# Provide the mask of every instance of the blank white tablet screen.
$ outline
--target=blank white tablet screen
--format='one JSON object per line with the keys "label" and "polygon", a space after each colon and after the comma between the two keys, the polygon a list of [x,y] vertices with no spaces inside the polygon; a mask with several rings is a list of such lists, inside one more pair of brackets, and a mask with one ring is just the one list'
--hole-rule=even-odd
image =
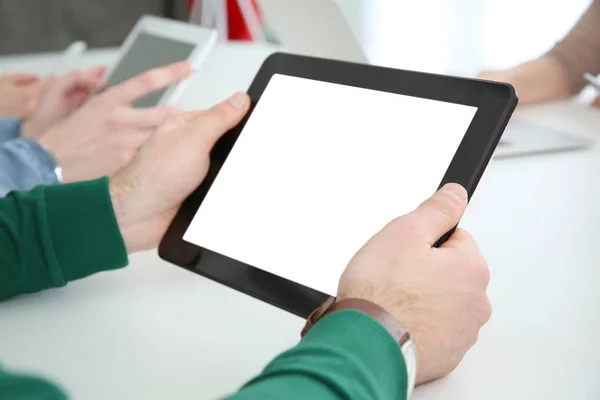
{"label": "blank white tablet screen", "polygon": [[391,220],[412,210],[436,190],[476,112],[476,107],[467,106],[275,74],[271,80],[185,234],[184,240],[330,295],[335,295],[340,276],[353,255],[369,238]]}

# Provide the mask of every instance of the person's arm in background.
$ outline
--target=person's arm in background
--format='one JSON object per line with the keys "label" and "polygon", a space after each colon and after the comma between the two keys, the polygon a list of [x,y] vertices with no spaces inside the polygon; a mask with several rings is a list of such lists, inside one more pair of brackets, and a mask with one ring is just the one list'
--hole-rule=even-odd
{"label": "person's arm in background", "polygon": [[[61,78],[51,77],[47,79],[41,92],[39,105],[34,113],[17,127],[14,122],[7,123],[11,136],[15,137],[15,129],[20,129],[20,136],[0,143],[0,198],[12,190],[29,190],[39,185],[49,185],[59,183],[59,178],[55,171],[60,166],[62,182],[94,179],[106,175],[111,175],[130,161],[140,146],[160,124],[178,113],[173,107],[155,107],[137,110],[130,104],[136,99],[188,77],[192,71],[188,62],[177,63],[142,74],[89,99],[90,93],[97,88],[105,71],[104,67],[91,68],[83,71],[75,71]],[[147,81],[148,76],[158,74],[164,77],[156,81]]]}
{"label": "person's arm in background", "polygon": [[583,76],[586,72],[593,74],[600,74],[600,0],[594,0],[582,17],[571,31],[547,53],[539,58],[506,70],[490,71],[483,71],[479,77],[484,79],[511,83],[517,90],[521,105],[564,99],[573,96],[582,90],[587,85]]}
{"label": "person's arm in background", "polygon": [[[116,226],[106,179],[97,181],[85,182],[81,185],[41,186],[31,191],[14,191],[0,201],[0,299],[23,293],[27,293],[64,285],[69,281],[89,275],[99,270],[111,269],[124,265],[122,254],[115,255],[120,261],[115,264],[104,250],[96,251],[92,248],[105,240],[113,244],[108,248],[113,252],[117,249],[123,250],[120,239],[110,240],[111,236],[121,236]],[[88,102],[59,126],[59,134],[68,130],[68,136],[55,138],[57,142],[74,141],[75,135],[84,136],[92,131],[99,140],[109,140],[113,153],[120,149],[119,143],[124,140],[127,146],[134,146],[125,163],[135,156],[139,147],[152,133],[155,126],[170,118],[169,108],[157,108],[132,110],[128,105],[132,100],[167,86],[189,76],[192,67],[187,63],[177,63],[166,67],[152,70],[109,89]],[[115,135],[107,130],[116,125],[136,125],[141,123],[144,127],[144,132],[133,132],[143,137],[127,138],[119,128]],[[91,241],[74,245],[72,241],[87,240],[84,234],[73,234],[88,229]],[[74,147],[87,155],[96,150],[97,146]],[[91,203],[101,215],[86,212],[85,203]],[[93,127],[86,127],[86,122],[102,125],[96,132]],[[35,119],[35,125],[42,125],[48,118]],[[84,163],[86,159],[77,158],[79,166]],[[97,237],[98,229],[104,233]],[[44,143],[44,134],[39,142]],[[95,230],[100,220],[104,221]],[[65,126],[73,125],[69,130]],[[77,239],[69,239],[70,235]],[[111,123],[106,122],[107,117]]]}
{"label": "person's arm in background", "polygon": [[0,75],[0,118],[12,117],[17,118],[25,118],[30,116],[36,108],[40,89],[41,81],[36,75],[25,73],[11,73],[13,74]]}
{"label": "person's arm in background", "polygon": [[[19,103],[19,94],[23,95],[28,89],[23,89],[15,83],[16,77],[20,77],[21,81],[28,77],[31,82],[26,81],[29,85],[36,84],[35,97],[28,101],[32,104],[33,109],[21,114],[26,119],[0,119],[0,197],[4,197],[9,192],[15,190],[28,190],[39,185],[50,185],[58,183],[58,177],[55,172],[57,166],[54,158],[49,151],[40,145],[37,140],[46,130],[72,112],[82,104],[84,99],[97,85],[105,68],[94,68],[84,71],[78,71],[70,74],[63,78],[48,78],[41,89],[37,77],[24,74],[7,76],[0,79],[0,94],[6,104],[12,104],[16,107]],[[6,82],[2,85],[2,79]]]}
{"label": "person's arm in background", "polygon": [[[377,398],[406,399],[408,386],[407,370],[399,343],[388,321],[400,324],[409,331],[417,348],[417,384],[445,376],[453,370],[476,341],[481,327],[490,317],[490,305],[485,293],[489,278],[487,266],[471,236],[460,228],[439,248],[432,247],[438,239],[458,223],[467,205],[466,191],[456,185],[447,185],[413,212],[392,221],[363,246],[352,259],[340,279],[336,305],[351,301],[378,307],[381,311],[375,316],[355,306],[319,318],[298,346],[276,358],[263,372],[232,398],[236,400],[275,398],[297,399],[316,398],[324,400]],[[67,185],[38,188],[31,192],[16,192],[0,200],[0,280],[5,296],[57,286],[102,270],[120,267],[127,262],[126,253],[155,248],[186,197],[198,187],[208,172],[211,149],[221,136],[237,125],[250,108],[250,98],[244,94],[239,94],[209,110],[186,114],[164,125],[154,134],[128,166],[111,178]],[[65,398],[65,394],[51,384],[38,379],[0,372],[0,398],[29,399],[34,395],[51,400]],[[195,172],[181,174],[182,170]]]}

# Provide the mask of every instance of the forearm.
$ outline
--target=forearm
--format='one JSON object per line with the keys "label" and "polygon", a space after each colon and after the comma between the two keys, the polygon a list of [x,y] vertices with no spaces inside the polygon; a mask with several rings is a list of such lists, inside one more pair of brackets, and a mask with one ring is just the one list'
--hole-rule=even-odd
{"label": "forearm", "polygon": [[7,197],[0,199],[0,299],[23,293],[34,292],[53,287],[63,286],[70,281],[82,278],[100,271],[118,268],[127,264],[127,256],[114,214],[108,190],[108,178],[74,184],[45,187],[41,186],[31,191],[11,192]]}
{"label": "forearm", "polygon": [[594,0],[587,10],[575,26],[566,37],[556,44],[546,57],[553,59],[560,64],[565,72],[566,80],[566,84],[569,95],[575,94],[582,90],[587,83],[583,77],[585,73],[600,74],[600,0]]}
{"label": "forearm", "polygon": [[58,183],[55,171],[56,165],[54,160],[51,155],[36,142],[26,138],[22,137],[8,140],[0,144],[0,197],[5,196],[9,192],[13,190],[29,190],[38,185],[50,185]]}
{"label": "forearm", "polygon": [[[407,377],[406,368],[400,348],[391,335],[376,321],[367,315],[356,311],[345,310],[331,314],[319,321],[296,347],[282,354],[269,364],[265,370],[237,393],[227,399],[232,400],[277,399],[296,400],[317,399],[322,400],[385,399],[406,400],[407,388]],[[38,378],[0,372],[0,399],[11,393],[14,400],[30,399],[33,394],[44,399],[66,399],[65,394],[54,385]]]}
{"label": "forearm", "polygon": [[567,98],[573,95],[568,79],[567,72],[560,62],[550,57],[545,56],[535,60],[531,61],[513,68],[506,72],[506,78],[515,88],[519,96],[519,100],[520,104],[530,104],[558,100]]}
{"label": "forearm", "polygon": [[339,311],[326,317],[312,328],[301,342],[294,348],[277,357],[261,374],[228,400],[275,399],[319,399],[324,400],[351,399],[405,399],[407,392],[407,374],[401,350],[390,334],[377,322],[365,314],[354,311]]}

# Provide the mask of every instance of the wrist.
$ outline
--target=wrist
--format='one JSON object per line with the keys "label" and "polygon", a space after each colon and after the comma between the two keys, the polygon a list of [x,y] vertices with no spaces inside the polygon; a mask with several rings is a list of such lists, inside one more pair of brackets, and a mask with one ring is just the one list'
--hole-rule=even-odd
{"label": "wrist", "polygon": [[53,173],[56,179],[56,182],[60,184],[65,182],[64,179],[62,165],[56,154],[48,145],[42,138],[38,139],[30,139],[37,143],[48,155],[53,161]]}
{"label": "wrist", "polygon": [[109,178],[109,192],[118,226],[127,250],[128,254],[138,251],[144,247],[139,243],[138,234],[139,230],[137,227],[138,224],[135,217],[130,211],[129,207],[131,194],[135,189],[132,185],[121,181],[117,178]]}
{"label": "wrist", "polygon": [[530,61],[520,66],[515,67],[511,72],[511,81],[517,90],[520,103],[524,105],[542,102],[565,99],[569,97],[573,94],[570,87],[566,72],[561,63],[551,56],[543,56],[535,60]]}
{"label": "wrist", "polygon": [[21,123],[20,134],[21,136],[26,137],[32,139],[37,139],[39,135],[37,134],[37,130],[35,126],[35,124],[31,118],[27,119],[26,119]]}
{"label": "wrist", "polygon": [[[116,269],[127,265],[127,256],[123,241],[114,218],[114,211],[109,197],[107,179],[100,179],[65,185],[41,186],[33,190],[42,190],[45,194],[45,209],[48,228],[54,244],[52,251],[53,258],[63,273],[56,276],[63,276],[66,282],[81,278],[100,271]],[[65,219],[65,210],[68,210],[69,217]]]}
{"label": "wrist", "polygon": [[416,348],[411,338],[409,333],[397,320],[394,316],[378,305],[370,301],[359,298],[347,298],[340,300],[331,297],[325,303],[310,314],[301,335],[304,336],[319,320],[332,313],[345,310],[353,310],[361,312],[368,315],[382,326],[398,344],[402,352],[406,368],[407,380],[407,399],[410,398],[415,385],[417,372],[417,359]]}
{"label": "wrist", "polygon": [[[326,377],[331,374],[352,382],[354,396],[372,399],[407,399],[408,390],[407,368],[399,345],[385,328],[370,316],[362,312],[351,309],[347,309],[331,313],[317,323],[302,339],[296,348],[300,351],[300,357],[307,359],[307,366],[313,372],[318,372],[320,376]],[[281,364],[287,369],[299,365],[298,358],[294,356],[295,360]],[[319,365],[323,367],[315,369]]]}

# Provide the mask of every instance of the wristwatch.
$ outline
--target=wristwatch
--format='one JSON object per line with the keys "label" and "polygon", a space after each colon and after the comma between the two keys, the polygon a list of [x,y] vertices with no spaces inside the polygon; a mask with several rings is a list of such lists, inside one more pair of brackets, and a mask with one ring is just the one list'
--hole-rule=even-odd
{"label": "wristwatch", "polygon": [[397,321],[395,317],[379,306],[367,300],[350,298],[337,302],[335,297],[331,297],[310,314],[301,335],[303,336],[322,318],[330,313],[346,309],[350,309],[362,312],[370,316],[381,324],[392,336],[398,343],[402,352],[407,370],[407,400],[411,397],[415,385],[417,372],[417,354],[416,347],[410,336],[409,332]]}

